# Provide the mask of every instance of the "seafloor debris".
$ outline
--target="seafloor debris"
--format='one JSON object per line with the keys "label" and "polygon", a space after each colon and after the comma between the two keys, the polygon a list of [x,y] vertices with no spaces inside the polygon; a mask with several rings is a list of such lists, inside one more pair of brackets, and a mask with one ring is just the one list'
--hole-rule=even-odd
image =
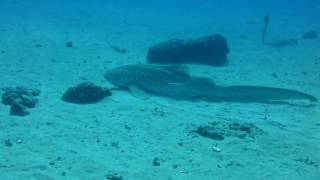
{"label": "seafloor debris", "polygon": [[9,147],[13,146],[13,145],[10,139],[5,139],[4,142],[5,146]]}
{"label": "seafloor debris", "polygon": [[298,40],[296,39],[286,39],[282,40],[269,42],[266,42],[263,44],[275,47],[281,47],[292,46],[296,46],[298,44]]}
{"label": "seafloor debris", "polygon": [[262,43],[265,44],[265,39],[267,32],[270,21],[270,17],[271,16],[267,15],[265,16],[264,17],[264,27],[262,29]]}
{"label": "seafloor debris", "polygon": [[161,162],[160,164],[160,159],[157,157],[156,156],[153,160],[153,166],[160,166]]}
{"label": "seafloor debris", "polygon": [[222,35],[215,34],[210,36],[200,38],[192,40],[188,40],[174,39],[168,41],[162,42],[150,48],[149,49],[147,58],[149,63],[196,63],[212,65],[222,65],[226,64],[227,59],[227,55],[229,51],[226,40]]}
{"label": "seafloor debris", "polygon": [[111,91],[107,88],[105,88],[98,86],[93,83],[89,82],[84,82],[86,83],[82,83],[74,87],[69,88],[64,94],[62,97],[62,100],[68,102],[78,104],[86,104],[95,103],[101,100],[106,97],[111,95]]}
{"label": "seafloor debris", "polygon": [[10,113],[12,115],[22,116],[29,115],[29,113],[26,108],[34,108],[37,102],[38,102],[37,97],[40,93],[40,91],[35,89],[29,89],[25,87],[17,87],[15,88],[3,88],[4,93],[2,96],[2,103],[6,105],[10,105],[11,106]]}
{"label": "seafloor debris", "polygon": [[195,133],[196,133],[201,136],[215,140],[223,140],[227,137],[235,137],[243,139],[246,138],[254,138],[258,135],[264,134],[265,132],[261,129],[254,125],[250,123],[230,122],[220,121],[216,121],[218,122],[212,122],[205,125],[201,125],[196,128],[197,129],[190,132]]}
{"label": "seafloor debris", "polygon": [[120,53],[124,54],[128,52],[128,50],[127,49],[118,47],[119,46],[110,45],[110,49],[111,48],[115,51],[119,53]]}
{"label": "seafloor debris", "polygon": [[317,31],[312,30],[310,31],[309,31],[303,34],[301,38],[304,39],[314,39],[318,38],[318,36]]}
{"label": "seafloor debris", "polygon": [[213,151],[216,152],[221,152],[221,148],[217,146],[219,145],[215,144],[212,148]]}
{"label": "seafloor debris", "polygon": [[247,24],[252,25],[256,24],[256,21],[254,20],[249,20],[248,19]]}
{"label": "seafloor debris", "polygon": [[298,44],[298,40],[293,38],[280,40],[268,42],[266,40],[267,31],[270,23],[270,17],[271,16],[268,15],[264,16],[264,25],[262,29],[262,43],[265,45],[267,45],[275,47],[279,47],[294,46]]}
{"label": "seafloor debris", "polygon": [[320,167],[319,166],[319,163],[315,160],[311,159],[308,157],[304,158],[295,159],[295,161],[303,163],[307,165],[312,166],[316,168]]}
{"label": "seafloor debris", "polygon": [[245,39],[249,36],[242,34],[241,33],[240,38]]}
{"label": "seafloor debris", "polygon": [[124,177],[119,174],[115,172],[110,172],[106,175],[106,179],[109,180],[122,180],[123,178]]}
{"label": "seafloor debris", "polygon": [[73,47],[73,42],[72,41],[68,41],[66,44],[66,47],[71,48]]}

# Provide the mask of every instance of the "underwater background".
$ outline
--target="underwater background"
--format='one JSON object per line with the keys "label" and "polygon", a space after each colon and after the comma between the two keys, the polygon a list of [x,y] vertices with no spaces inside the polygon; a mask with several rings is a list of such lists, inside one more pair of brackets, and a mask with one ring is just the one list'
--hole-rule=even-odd
{"label": "underwater background", "polygon": [[[320,110],[318,104],[304,105],[257,103],[188,101],[154,95],[149,99],[145,100],[132,96],[128,91],[114,91],[98,103],[78,104],[65,102],[62,97],[69,88],[85,82],[91,82],[101,87],[112,88],[103,76],[109,69],[130,64],[146,64],[148,49],[158,43],[172,39],[194,39],[214,34],[222,34],[226,39],[230,50],[227,64],[220,67],[201,64],[188,64],[189,70],[191,74],[212,79],[217,85],[246,85],[267,86],[298,90],[320,98],[320,42],[317,34],[320,30],[320,2],[316,0],[295,1],[215,0],[201,0],[195,1],[169,0],[155,1],[139,0],[135,1],[123,0],[65,0],[30,0],[26,1],[12,0],[0,0],[0,84],[2,100],[0,107],[0,180],[34,179],[39,180],[80,179],[87,180],[111,179],[164,180],[236,180],[240,179],[279,180],[320,180]],[[288,40],[294,40],[295,44],[275,45],[262,44],[262,31],[265,24],[264,19],[268,14],[270,18],[265,40],[269,42]]]}

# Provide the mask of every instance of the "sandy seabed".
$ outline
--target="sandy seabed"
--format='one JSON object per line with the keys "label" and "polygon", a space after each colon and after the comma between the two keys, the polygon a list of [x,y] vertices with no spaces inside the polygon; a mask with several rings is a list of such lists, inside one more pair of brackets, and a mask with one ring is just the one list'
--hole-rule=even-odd
{"label": "sandy seabed", "polygon": [[[225,67],[213,67],[201,65],[190,65],[190,72],[195,75],[211,78],[219,85],[261,85],[293,89],[309,93],[320,99],[320,46],[319,39],[299,41],[298,46],[279,48],[263,46],[259,40],[260,25],[250,25],[244,20],[207,27],[199,21],[198,28],[185,22],[181,25],[168,23],[164,26],[133,24],[124,20],[114,26],[114,20],[99,26],[81,24],[76,28],[54,21],[24,21],[20,19],[12,20],[0,25],[0,74],[1,88],[6,87],[24,86],[39,89],[41,93],[37,106],[30,110],[31,115],[23,117],[9,116],[9,107],[1,104],[0,109],[0,180],[32,179],[41,180],[74,179],[106,179],[106,175],[113,172],[122,175],[123,179],[152,180],[179,180],[212,179],[227,180],[240,179],[283,180],[302,179],[315,180],[320,178],[320,110],[318,104],[310,107],[281,104],[239,103],[215,103],[182,101],[155,96],[147,100],[137,99],[125,91],[118,91],[97,104],[85,105],[71,104],[61,101],[61,97],[67,88],[85,81],[91,81],[103,86],[110,86],[103,78],[104,72],[113,67],[129,64],[146,62],[146,54],[149,47],[160,41],[172,38],[191,38],[219,32],[227,38],[231,51],[229,55],[229,65]],[[197,126],[215,121],[252,123],[266,133],[253,138],[226,138],[221,142],[189,133]],[[125,55],[112,50],[110,44],[129,49]],[[73,47],[69,48],[64,45],[69,41],[73,41]],[[231,23],[238,23],[239,29],[235,30]],[[211,149],[216,145],[222,151],[218,152]],[[13,146],[7,146],[4,142],[9,139]],[[245,39],[239,38],[242,33],[249,36]],[[152,163],[156,157],[161,165]],[[293,29],[294,35],[298,35],[299,30]],[[294,28],[303,27],[303,22]]]}

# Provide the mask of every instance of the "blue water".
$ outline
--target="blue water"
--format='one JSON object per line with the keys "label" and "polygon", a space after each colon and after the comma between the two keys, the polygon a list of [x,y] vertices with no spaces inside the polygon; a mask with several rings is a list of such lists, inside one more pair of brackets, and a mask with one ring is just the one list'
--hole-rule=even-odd
{"label": "blue water", "polygon": [[[299,105],[258,103],[185,101],[155,95],[148,99],[141,99],[132,95],[127,91],[114,91],[112,95],[96,103],[84,105],[68,103],[61,100],[61,96],[67,89],[80,83],[89,81],[101,86],[111,88],[103,76],[106,71],[112,68],[130,64],[143,64],[147,62],[148,49],[157,43],[171,39],[194,39],[218,33],[226,38],[230,50],[227,66],[219,67],[197,64],[189,64],[189,70],[192,75],[213,79],[217,85],[247,85],[275,87],[296,90],[320,98],[320,47],[319,38],[309,39],[300,38],[307,32],[314,31],[320,34],[320,0],[293,1],[219,0],[201,0],[195,1],[169,0],[155,1],[139,0],[135,1],[123,0],[27,0],[0,0],[0,81],[1,95],[5,93],[4,88],[20,86],[39,90],[40,94],[35,107],[28,109],[30,114],[25,116],[10,115],[10,106],[0,104],[0,180],[36,179],[41,180],[80,179],[91,180],[119,178],[126,179],[149,180],[243,179],[280,180],[320,180],[320,111],[317,103]],[[207,138],[195,133],[196,128],[213,122],[219,122],[219,132],[231,133],[221,140]],[[265,15],[270,15],[270,22],[267,30],[266,41],[271,42],[292,39],[297,40],[298,44],[281,47],[276,47],[261,44]],[[252,124],[252,132],[265,132],[255,134],[245,135],[246,129],[236,133],[229,123]],[[111,47],[125,49],[125,53],[118,51]],[[68,47],[67,43],[72,43],[72,47]]]}

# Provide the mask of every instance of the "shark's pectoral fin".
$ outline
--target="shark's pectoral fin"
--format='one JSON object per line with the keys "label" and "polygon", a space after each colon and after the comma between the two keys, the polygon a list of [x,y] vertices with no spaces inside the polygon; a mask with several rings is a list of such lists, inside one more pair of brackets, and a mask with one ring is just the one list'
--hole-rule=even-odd
{"label": "shark's pectoral fin", "polygon": [[132,85],[128,87],[131,94],[131,95],[135,97],[143,100],[147,100],[147,99],[151,98],[151,95],[146,92],[138,87],[133,85]]}

